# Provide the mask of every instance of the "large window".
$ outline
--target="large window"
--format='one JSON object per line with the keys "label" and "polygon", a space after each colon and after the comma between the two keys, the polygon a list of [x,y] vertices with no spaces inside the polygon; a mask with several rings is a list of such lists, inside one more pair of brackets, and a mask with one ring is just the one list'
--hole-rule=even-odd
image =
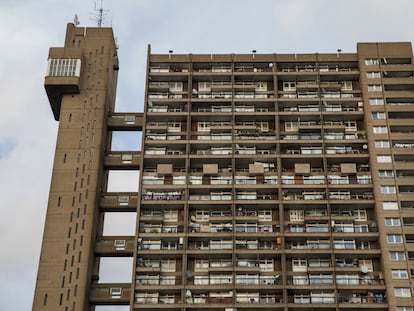
{"label": "large window", "polygon": [[380,78],[380,72],[367,72],[367,78]]}
{"label": "large window", "polygon": [[383,185],[381,186],[380,187],[381,193],[384,194],[394,194],[396,193],[396,189],[395,186],[391,185]]}
{"label": "large window", "polygon": [[387,242],[393,244],[395,244],[402,243],[403,239],[401,234],[387,234]]}
{"label": "large window", "polygon": [[376,134],[384,134],[388,133],[387,127],[385,126],[374,126],[373,129],[373,133]]}
{"label": "large window", "polygon": [[378,171],[379,177],[388,178],[392,178],[394,175],[392,170],[380,170]]}
{"label": "large window", "polygon": [[406,259],[405,253],[400,251],[392,251],[389,253],[389,257],[391,261],[405,261]]}
{"label": "large window", "polygon": [[384,105],[384,100],[381,98],[372,98],[370,99],[369,100],[369,104],[372,105]]}
{"label": "large window", "polygon": [[398,202],[394,202],[390,201],[392,202],[382,202],[382,206],[384,210],[398,210]]}
{"label": "large window", "polygon": [[381,92],[382,90],[382,86],[380,85],[368,85],[368,91],[371,92]]}
{"label": "large window", "polygon": [[386,119],[386,117],[385,112],[371,112],[371,118],[374,120],[382,120]]}
{"label": "large window", "polygon": [[401,224],[400,219],[398,218],[385,218],[384,221],[385,222],[385,226],[400,226]]}
{"label": "large window", "polygon": [[392,159],[390,155],[377,155],[377,162],[380,163],[391,163],[392,161]]}
{"label": "large window", "polygon": [[365,65],[379,65],[379,59],[375,58],[369,58],[365,59]]}
{"label": "large window", "polygon": [[80,73],[81,61],[80,59],[73,59],[67,58],[69,59],[49,59],[48,63],[48,67],[47,71],[46,76],[57,77],[61,76],[64,77],[72,77],[70,76],[80,77]]}
{"label": "large window", "polygon": [[394,293],[395,297],[407,298],[411,297],[411,292],[410,288],[401,287],[399,288],[394,288]]}
{"label": "large window", "polygon": [[408,271],[406,270],[392,270],[391,275],[392,275],[392,279],[408,279]]}
{"label": "large window", "polygon": [[390,145],[389,141],[383,140],[378,140],[380,141],[375,141],[375,147],[378,148],[389,148],[390,146]]}

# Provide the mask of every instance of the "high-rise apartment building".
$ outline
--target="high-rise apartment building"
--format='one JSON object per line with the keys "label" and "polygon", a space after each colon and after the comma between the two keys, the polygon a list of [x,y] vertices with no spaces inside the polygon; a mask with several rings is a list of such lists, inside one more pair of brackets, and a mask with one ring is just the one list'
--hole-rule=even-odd
{"label": "high-rise apartment building", "polygon": [[[277,310],[284,311],[309,310],[341,311],[366,309],[413,311],[414,261],[414,64],[411,43],[358,43],[356,53],[310,54],[215,54],[161,55],[148,52],[144,113],[118,113],[114,109],[118,64],[116,47],[111,28],[81,28],[69,23],[64,48],[51,48],[45,86],[59,129],[43,243],[33,310],[93,310],[95,305],[129,305],[131,310],[196,310],[227,311]],[[134,257],[130,284],[99,283],[99,258],[127,256]],[[102,224],[106,212],[136,212],[136,236],[102,236]],[[109,170],[140,169],[139,192],[108,192],[107,182]],[[113,131],[143,131],[142,152],[114,151],[110,148]]]}

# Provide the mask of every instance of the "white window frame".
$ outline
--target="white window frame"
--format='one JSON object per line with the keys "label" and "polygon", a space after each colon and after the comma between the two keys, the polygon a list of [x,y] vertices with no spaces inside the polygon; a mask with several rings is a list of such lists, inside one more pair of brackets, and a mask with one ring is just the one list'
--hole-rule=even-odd
{"label": "white window frame", "polygon": [[394,293],[395,297],[400,298],[410,298],[411,296],[411,289],[408,287],[395,287],[394,289]]}
{"label": "white window frame", "polygon": [[402,234],[387,234],[386,237],[387,243],[390,244],[399,244],[403,243],[403,238]]}
{"label": "white window frame", "polygon": [[387,202],[382,202],[382,206],[383,210],[396,210],[400,209],[398,207],[398,202],[394,201],[385,201]]}
{"label": "white window frame", "polygon": [[365,65],[369,66],[374,65],[379,65],[379,59],[375,58],[369,58],[365,59]]}
{"label": "white window frame", "polygon": [[400,251],[390,251],[389,254],[390,261],[395,261],[393,262],[400,261],[404,261],[406,260],[406,256],[404,252]]}
{"label": "white window frame", "polygon": [[176,260],[174,259],[164,259],[162,260],[161,261],[161,271],[164,272],[176,272]]}
{"label": "white window frame", "polygon": [[341,90],[344,91],[352,91],[353,89],[352,81],[342,81],[341,84],[342,84],[341,86]]}
{"label": "white window frame", "polygon": [[181,122],[179,121],[169,121],[167,126],[168,132],[181,132]]}
{"label": "white window frame", "polygon": [[177,81],[175,82],[170,82],[169,85],[169,91],[172,92],[179,91],[183,91],[183,82],[179,82]]}
{"label": "white window frame", "polygon": [[379,140],[374,142],[375,148],[390,148],[390,144],[389,141],[385,140]]}
{"label": "white window frame", "polygon": [[370,98],[369,101],[369,103],[371,106],[375,106],[384,105],[384,99],[382,98]]}
{"label": "white window frame", "polygon": [[208,121],[198,121],[197,124],[197,131],[200,132],[210,132],[211,128],[211,123]]}
{"label": "white window frame", "polygon": [[397,226],[401,226],[401,222],[400,218],[396,218],[386,217],[385,219],[384,217],[384,222],[385,226],[389,226],[393,227]]}
{"label": "white window frame", "polygon": [[379,170],[378,172],[378,176],[382,178],[390,178],[394,177],[394,172],[391,170]]}
{"label": "white window frame", "polygon": [[404,269],[393,269],[391,272],[392,279],[408,279],[408,271]]}
{"label": "white window frame", "polygon": [[377,111],[375,112],[371,112],[371,118],[374,120],[384,120],[386,119],[386,115],[385,112],[381,112]]}
{"label": "white window frame", "polygon": [[377,155],[377,163],[392,163],[392,156],[390,155]]}
{"label": "white window frame", "polygon": [[387,126],[373,126],[373,133],[376,134],[384,134],[388,133],[388,131]]}
{"label": "white window frame", "polygon": [[380,188],[381,193],[384,194],[396,194],[396,187],[393,185],[381,185]]}
{"label": "white window frame", "polygon": [[368,85],[368,92],[381,92],[382,90],[382,85],[376,84],[371,84],[373,85]]}
{"label": "white window frame", "polygon": [[296,82],[292,81],[283,81],[283,91],[296,91]]}
{"label": "white window frame", "polygon": [[376,71],[371,71],[366,73],[368,79],[369,78],[379,78],[381,77],[380,72]]}

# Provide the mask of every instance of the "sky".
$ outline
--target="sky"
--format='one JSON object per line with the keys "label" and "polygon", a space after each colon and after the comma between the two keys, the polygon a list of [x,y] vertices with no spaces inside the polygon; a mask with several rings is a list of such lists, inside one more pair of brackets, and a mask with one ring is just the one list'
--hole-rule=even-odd
{"label": "sky", "polygon": [[[338,48],[345,52],[356,52],[356,42],[396,41],[414,41],[414,0],[211,0],[207,1],[191,0],[104,0],[103,5],[107,12],[102,26],[112,26],[119,45],[120,67],[116,108],[119,112],[143,112],[144,85],[147,48],[149,43],[153,53],[167,53],[172,50],[176,53],[250,53],[253,49],[259,53],[336,53]],[[2,41],[0,52],[0,177],[1,212],[0,217],[0,310],[31,310],[51,176],[58,123],[54,120],[43,85],[49,47],[63,47],[66,24],[73,21],[74,15],[78,15],[81,26],[96,26],[90,15],[94,10],[94,0],[0,0],[0,34]],[[113,190],[137,187],[136,174],[125,176],[111,176]],[[122,217],[114,216],[106,222],[106,234],[118,234],[122,228]],[[128,137],[120,137],[116,143],[118,148],[140,148],[127,143]],[[126,310],[110,307],[97,310]],[[126,267],[132,261],[126,261]]]}

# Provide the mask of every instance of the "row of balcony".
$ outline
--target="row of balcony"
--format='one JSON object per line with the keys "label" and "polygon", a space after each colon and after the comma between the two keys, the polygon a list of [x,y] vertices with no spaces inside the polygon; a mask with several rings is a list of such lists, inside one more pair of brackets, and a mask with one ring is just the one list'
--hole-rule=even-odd
{"label": "row of balcony", "polygon": [[[196,304],[231,304],[235,303],[240,305],[261,304],[283,304],[283,297],[282,293],[275,294],[263,293],[259,291],[255,291],[247,293],[242,291],[210,292],[205,292],[202,290],[193,290],[188,289],[184,300],[179,293],[165,293],[162,291],[152,292],[140,291],[135,293],[134,303],[141,305],[144,304],[152,305],[157,304],[161,305],[172,304],[187,304],[191,305]],[[358,290],[358,291],[352,294],[347,294],[340,292],[338,294],[322,292],[311,292],[304,294],[288,294],[287,299],[287,303],[304,304],[331,304],[335,303],[346,304],[355,304],[357,308],[359,304],[383,304],[386,308],[386,300],[383,291]],[[131,284],[107,284],[94,284],[91,289],[90,299],[91,303],[98,305],[110,304],[123,305],[129,304],[131,292]]]}
{"label": "row of balcony", "polygon": [[[304,191],[300,193],[284,190],[282,200],[287,201],[293,200],[297,201],[306,200],[306,201],[321,200],[344,200],[348,201],[352,200],[356,201],[367,200],[374,200],[373,192],[360,193],[362,192],[342,191],[331,191],[327,194],[323,191]],[[189,194],[189,201],[221,201],[242,200],[278,200],[277,193],[277,189],[276,188],[273,192],[241,191],[237,192],[233,195],[232,191],[218,192],[212,192],[205,194]],[[147,191],[142,196],[142,200],[146,201],[148,200],[161,201],[173,201],[184,200],[184,191],[161,191],[157,192]]]}
{"label": "row of balcony", "polygon": [[[279,237],[274,241],[269,240],[249,239],[248,240],[239,238],[234,241],[232,239],[216,240],[195,239],[188,242],[188,250],[199,250],[203,251],[218,250],[224,251],[227,250],[231,251],[236,250],[272,250],[280,248],[281,239]],[[349,239],[325,239],[293,241],[287,241],[286,250],[307,250],[311,249],[315,250],[336,251],[361,250],[380,250],[378,243],[370,241],[351,239],[355,236],[351,234]],[[141,252],[146,251],[154,252],[159,251],[175,251],[183,249],[183,238],[172,238],[158,239],[154,238],[152,239],[143,237],[138,239],[138,248]],[[376,239],[379,234],[375,234],[371,237]]]}
{"label": "row of balcony", "polygon": [[[313,274],[297,276],[290,276],[287,280],[287,286],[288,290],[293,284],[295,288],[302,287],[322,286],[326,288],[332,287],[335,283],[338,286],[362,286],[383,287],[384,283],[384,279],[367,274],[363,275],[357,273],[332,276],[332,274]],[[248,274],[224,274],[219,275],[215,274],[205,275],[195,275],[185,282],[188,285],[193,285],[204,286],[217,285],[221,287],[228,285],[236,285],[257,286],[282,285],[282,280],[280,274],[274,275],[263,275],[250,273]],[[141,288],[149,286],[154,287],[167,285],[170,286],[182,285],[182,276],[151,274],[136,274],[136,285]]]}
{"label": "row of balcony", "polygon": [[[282,185],[322,185],[326,184],[333,185],[338,185],[359,184],[363,185],[372,184],[371,176],[367,175],[360,175],[352,176],[330,175],[326,177],[322,175],[299,176],[289,175],[282,175]],[[237,175],[233,177],[231,176],[198,176],[190,175],[188,185],[195,185],[261,185],[265,184],[274,185],[278,184],[278,176],[269,175],[259,176],[255,176]],[[182,185],[187,184],[186,176],[182,175],[165,176],[143,175],[143,185]]]}

